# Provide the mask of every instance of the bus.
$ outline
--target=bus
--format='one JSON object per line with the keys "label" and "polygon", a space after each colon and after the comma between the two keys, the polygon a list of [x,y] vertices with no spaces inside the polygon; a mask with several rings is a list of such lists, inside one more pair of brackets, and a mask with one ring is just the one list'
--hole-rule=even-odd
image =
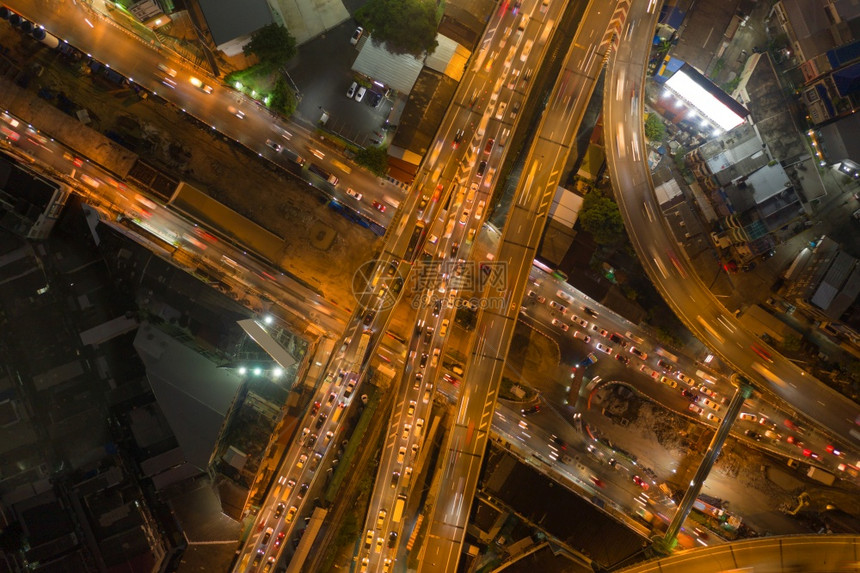
{"label": "bus", "polygon": [[674,363],[678,363],[678,357],[675,355],[662,348],[657,348],[656,351],[657,354],[669,360]]}
{"label": "bus", "polygon": [[342,171],[347,174],[350,174],[352,170],[351,168],[342,162],[336,159],[331,159],[330,161],[332,165],[333,165]]}
{"label": "bus", "polygon": [[406,500],[406,496],[402,494],[397,497],[392,514],[391,519],[392,523],[399,523],[402,517],[403,512]]}
{"label": "bus", "polygon": [[414,258],[414,254],[416,250],[420,247],[420,240],[425,227],[424,221],[420,220],[416,222],[416,224],[413,233],[406,251],[406,253],[411,253],[411,255],[408,255],[410,259]]}

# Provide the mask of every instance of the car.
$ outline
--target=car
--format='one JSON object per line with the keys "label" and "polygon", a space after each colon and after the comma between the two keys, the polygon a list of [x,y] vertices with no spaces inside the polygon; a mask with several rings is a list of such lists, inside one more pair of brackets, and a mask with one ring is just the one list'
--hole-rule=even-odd
{"label": "car", "polygon": [[233,106],[228,106],[227,109],[230,113],[234,115],[238,118],[240,119],[244,119],[246,114],[242,111],[238,109]]}
{"label": "car", "polygon": [[674,365],[673,365],[662,359],[658,360],[658,366],[660,366],[664,371],[669,372],[669,373],[674,372],[675,368]]}
{"label": "car", "polygon": [[322,426],[325,422],[328,416],[325,412],[321,413],[320,413],[314,426],[318,429],[322,427]]}
{"label": "car", "polygon": [[689,386],[694,386],[695,382],[693,379],[682,372],[678,372],[677,374],[677,378]]}
{"label": "car", "polygon": [[417,372],[415,376],[415,379],[413,383],[413,389],[417,389],[420,388],[421,381],[423,380],[423,373],[421,372]]}
{"label": "car", "polygon": [[660,377],[660,373],[643,364],[640,366],[639,370],[652,378],[652,379],[656,380]]}
{"label": "car", "polygon": [[161,83],[164,85],[172,89],[176,89],[177,85],[176,81],[169,77],[163,77]]}
{"label": "car", "polygon": [[650,486],[649,485],[648,483],[639,476],[638,475],[634,475],[632,479],[633,482],[644,490],[648,490]]}
{"label": "car", "polygon": [[291,479],[288,480],[286,484],[287,489],[292,490],[292,489],[296,484],[296,480],[291,478]]}
{"label": "car", "polygon": [[[275,548],[279,547],[283,541],[285,537],[285,533],[286,532],[283,531],[279,532],[273,544]],[[270,557],[270,562],[274,563],[274,557]]]}
{"label": "car", "polygon": [[[390,482],[390,487],[392,488],[396,488],[401,474],[397,471],[393,471],[392,474]],[[380,525],[378,528],[381,527]]]}
{"label": "car", "polygon": [[511,120],[515,120],[518,114],[520,108],[521,102],[517,101],[512,104],[511,108],[510,115]]}
{"label": "car", "polygon": [[290,523],[296,514],[297,512],[297,506],[293,505],[294,506],[291,506],[287,513],[285,517],[285,521],[286,523]]}
{"label": "car", "polygon": [[273,514],[274,519],[279,519],[283,513],[286,507],[284,503],[282,502],[277,505],[275,510]]}
{"label": "car", "polygon": [[588,327],[589,323],[583,319],[577,316],[578,315],[571,314],[570,318],[572,322],[576,323],[584,329]]}
{"label": "car", "polygon": [[265,552],[264,549],[258,549],[258,550],[251,565],[255,567],[258,566],[261,562]]}
{"label": "car", "polygon": [[423,430],[424,423],[424,419],[422,418],[418,418],[415,423],[415,430],[416,436],[420,436]]}
{"label": "car", "polygon": [[535,299],[538,303],[544,303],[546,299],[545,298],[544,296],[538,295],[535,291],[531,290],[530,289],[527,293],[527,297]]}
{"label": "car", "polygon": [[392,564],[392,560],[390,558],[386,558],[383,562],[383,573],[390,573]]}
{"label": "car", "polygon": [[696,414],[701,415],[704,411],[704,409],[691,402],[688,407],[689,410]]}
{"label": "car", "polygon": [[420,447],[418,443],[414,443],[411,448],[411,453],[413,457],[417,456],[417,455],[419,451]]}
{"label": "car", "polygon": [[432,396],[433,385],[429,383],[425,386],[425,388],[424,393],[422,398],[422,402],[426,404],[427,403],[429,402]]}
{"label": "car", "polygon": [[453,150],[458,148],[465,133],[464,130],[460,129],[455,133],[455,135],[452,141],[452,146]]}
{"label": "car", "polygon": [[504,102],[500,102],[496,110],[495,118],[499,120],[503,119],[505,112],[507,108],[507,102],[502,101]]}
{"label": "car", "polygon": [[325,433],[323,444],[328,444],[331,440],[333,438],[334,434],[331,430]]}
{"label": "car", "polygon": [[439,332],[439,336],[443,338],[446,336],[449,325],[450,324],[449,319],[443,319],[442,323],[441,323]]}
{"label": "car", "polygon": [[615,355],[616,360],[626,365],[628,365],[630,361],[630,358],[622,354],[619,353]]}
{"label": "car", "polygon": [[[347,385],[344,391],[344,398],[349,398],[352,394],[355,388],[356,383],[356,379],[351,379],[347,384]],[[341,404],[341,408],[343,404],[343,402],[342,401]]]}
{"label": "car", "polygon": [[761,437],[761,435],[754,431],[749,429],[744,431],[744,435],[751,438],[756,440],[759,441]]}
{"label": "car", "polygon": [[594,318],[598,317],[599,313],[589,307],[585,306],[581,307],[585,313]]}
{"label": "car", "polygon": [[357,82],[353,81],[349,87],[346,93],[346,97],[351,99],[352,98],[353,98],[355,94],[358,87],[358,86]]}
{"label": "car", "polygon": [[496,143],[496,140],[491,137],[484,146],[484,155],[488,155],[493,151],[493,147]]}
{"label": "car", "polygon": [[565,315],[567,311],[567,307],[555,301],[550,301],[549,306],[554,310],[555,310],[559,312],[563,315]]}
{"label": "car", "polygon": [[616,333],[612,333],[609,337],[610,342],[617,344],[621,344],[624,343],[623,347],[627,346],[623,338],[620,334]]}
{"label": "car", "polygon": [[384,539],[381,537],[377,537],[375,549],[375,553],[381,553],[383,549],[384,545]]}
{"label": "car", "polygon": [[266,140],[266,145],[271,148],[276,152],[280,153],[283,149],[282,145],[276,142],[269,139]]}
{"label": "car", "polygon": [[750,346],[754,352],[769,363],[773,363],[773,360],[770,354],[758,345],[754,344]]}
{"label": "car", "polygon": [[477,173],[476,171],[476,176],[479,178],[483,177],[484,174],[486,170],[487,165],[487,161],[481,161],[478,166]]}
{"label": "car", "polygon": [[467,223],[470,215],[470,210],[468,209],[463,209],[461,216],[459,220],[459,224],[464,225]]}
{"label": "car", "polygon": [[713,410],[718,411],[720,410],[720,405],[707,398],[702,398],[701,403],[706,406],[713,409]]}
{"label": "car", "polygon": [[700,397],[696,392],[686,389],[682,389],[681,391],[681,395],[687,398],[692,402],[698,402],[698,401]]}
{"label": "car", "polygon": [[432,326],[427,326],[425,331],[424,338],[424,342],[427,344],[431,343],[433,335],[435,331],[434,327]]}
{"label": "car", "polygon": [[593,324],[591,328],[592,330],[596,332],[601,336],[605,338],[609,336],[609,334],[607,330],[603,329],[596,324]]}
{"label": "car", "polygon": [[591,338],[590,336],[579,331],[574,331],[574,335],[573,333],[574,338],[580,339],[584,341],[585,343],[589,343],[591,342]]}
{"label": "car", "polygon": [[157,64],[157,68],[163,72],[174,78],[177,76],[177,72],[175,69],[171,68],[166,65],[162,63],[158,63],[160,64]]}
{"label": "car", "polygon": [[407,451],[405,446],[401,446],[398,450],[397,457],[397,463],[403,463]]}
{"label": "car", "polygon": [[629,352],[636,356],[638,358],[642,360],[646,360],[648,356],[645,352],[643,352],[634,346],[632,346],[629,350]]}
{"label": "car", "polygon": [[312,406],[311,413],[312,415],[316,415],[319,411],[321,407],[321,402],[319,401],[315,401]]}
{"label": "car", "polygon": [[387,516],[387,510],[383,509],[381,509],[378,513],[376,528],[378,529],[382,529],[384,525],[384,522]]}
{"label": "car", "polygon": [[375,108],[379,106],[383,98],[384,97],[382,93],[371,91],[370,94],[370,105]]}
{"label": "car", "polygon": [[365,538],[364,547],[366,550],[370,549],[374,540],[374,534],[373,530],[368,529],[370,530],[367,530]]}
{"label": "car", "polygon": [[660,381],[671,388],[676,389],[678,386],[677,382],[665,376],[662,376]]}
{"label": "car", "polygon": [[602,352],[606,353],[607,355],[611,355],[612,353],[612,349],[606,346],[601,343],[596,343],[596,348]]}
{"label": "car", "polygon": [[747,413],[742,413],[739,415],[739,419],[745,421],[756,422],[758,418],[755,414]]}
{"label": "car", "polygon": [[393,549],[396,545],[398,535],[396,531],[391,531],[389,534],[388,543],[388,547]]}
{"label": "car", "polygon": [[723,420],[719,417],[712,413],[708,413],[706,417],[707,417],[707,419],[714,422],[719,423]]}
{"label": "car", "polygon": [[409,440],[408,439],[411,433],[412,428],[412,424],[404,424],[404,426],[402,432],[401,439],[405,440]]}
{"label": "car", "polygon": [[427,363],[428,358],[428,354],[426,353],[422,353],[419,364],[420,369],[421,368],[425,368]]}
{"label": "car", "polygon": [[313,472],[316,470],[319,464],[322,459],[322,454],[319,452],[314,452],[313,456],[310,461],[308,465],[309,470]]}
{"label": "car", "polygon": [[561,328],[562,330],[566,332],[569,330],[569,326],[555,318],[552,319],[552,324],[557,327]]}
{"label": "car", "polygon": [[357,90],[355,97],[355,101],[360,102],[361,102],[363,98],[367,91],[366,87],[362,86]]}
{"label": "car", "polygon": [[373,201],[372,204],[374,208],[383,213],[386,211],[386,205],[383,204],[377,201]]}
{"label": "car", "polygon": [[365,557],[362,559],[360,573],[364,573],[367,571],[369,564],[369,557]]}
{"label": "car", "polygon": [[301,454],[297,462],[296,467],[300,469],[304,467],[304,466],[307,461],[308,457],[306,454]]}
{"label": "car", "polygon": [[413,400],[409,402],[407,412],[407,416],[411,418],[414,414],[416,406],[416,401]]}
{"label": "car", "polygon": [[705,385],[701,385],[698,389],[701,393],[711,398],[716,398],[717,394],[712,390]]}
{"label": "car", "polygon": [[356,45],[360,39],[363,33],[363,27],[359,26],[355,30],[353,34],[350,39],[350,44],[352,45]]}
{"label": "car", "polygon": [[309,488],[309,484],[307,483],[303,483],[300,487],[296,495],[297,495],[297,499],[302,499],[307,492]]}
{"label": "car", "polygon": [[431,367],[435,367],[438,363],[439,355],[440,357],[441,349],[436,347],[433,351],[431,359]]}
{"label": "car", "polygon": [[310,435],[306,443],[305,442],[305,446],[310,448],[314,446],[318,438],[318,435],[314,433]]}
{"label": "car", "polygon": [[195,77],[191,77],[189,80],[191,84],[207,94],[211,94],[213,91],[212,87],[204,83],[199,79]]}

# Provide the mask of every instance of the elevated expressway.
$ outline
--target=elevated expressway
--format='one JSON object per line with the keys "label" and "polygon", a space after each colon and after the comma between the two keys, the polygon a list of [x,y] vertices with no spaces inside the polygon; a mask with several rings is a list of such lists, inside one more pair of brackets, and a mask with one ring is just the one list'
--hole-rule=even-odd
{"label": "elevated expressway", "polygon": [[[758,388],[780,399],[845,442],[849,442],[849,431],[854,428],[860,407],[799,368],[750,332],[723,306],[698,277],[660,212],[645,156],[642,109],[642,97],[650,46],[659,13],[649,0],[633,0],[627,18],[628,26],[613,57],[609,60],[603,111],[605,135],[610,176],[618,203],[633,245],[650,279],[676,314],[697,337],[736,370],[743,373]],[[771,359],[766,359],[753,351],[753,344],[766,349]],[[859,445],[854,437],[854,449]]]}

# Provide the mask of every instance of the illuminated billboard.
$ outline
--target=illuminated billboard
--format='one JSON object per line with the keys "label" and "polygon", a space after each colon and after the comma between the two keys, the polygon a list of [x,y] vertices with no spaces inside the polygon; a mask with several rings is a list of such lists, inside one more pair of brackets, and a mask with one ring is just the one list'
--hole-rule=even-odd
{"label": "illuminated billboard", "polygon": [[665,87],[688,106],[693,109],[704,119],[723,131],[727,131],[741,124],[749,114],[748,110],[686,63],[666,81]]}

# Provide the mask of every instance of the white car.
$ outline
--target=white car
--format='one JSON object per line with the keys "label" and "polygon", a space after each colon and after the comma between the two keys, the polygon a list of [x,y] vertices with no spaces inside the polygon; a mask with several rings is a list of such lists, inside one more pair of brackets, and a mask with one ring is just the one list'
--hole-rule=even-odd
{"label": "white car", "polygon": [[351,188],[347,188],[346,191],[347,195],[351,196],[353,198],[358,201],[361,201],[363,197],[363,194],[357,192],[353,189]]}
{"label": "white car", "polygon": [[550,304],[550,307],[564,315],[567,311],[567,307],[566,307],[555,301],[550,301],[549,306]]}
{"label": "white car", "polygon": [[408,439],[411,433],[412,428],[411,424],[405,424],[402,432],[401,439],[406,440]]}
{"label": "white car", "polygon": [[596,332],[601,336],[605,338],[609,336],[609,332],[607,330],[600,328],[597,324],[593,324],[592,326],[592,330]]}
{"label": "white car", "polygon": [[361,102],[367,90],[364,86],[362,86],[358,88],[355,97],[356,102]]}
{"label": "white car", "polygon": [[283,148],[280,144],[269,139],[266,140],[266,145],[273,149],[275,151],[279,153],[281,152]]}
{"label": "white car", "polygon": [[561,289],[556,292],[556,296],[561,299],[569,303],[573,303],[573,298],[562,290]]}
{"label": "white car", "polygon": [[357,27],[352,36],[350,40],[350,44],[352,45],[356,45],[361,37],[363,33],[363,27],[359,26],[360,27]]}
{"label": "white car", "polygon": [[611,355],[612,353],[612,349],[606,346],[601,343],[597,343],[596,346],[598,350],[607,354],[607,355]]}
{"label": "white car", "polygon": [[351,98],[353,98],[355,94],[358,87],[358,86],[357,82],[353,81],[351,85],[349,87],[346,94],[346,97]]}
{"label": "white car", "polygon": [[397,458],[397,463],[403,463],[407,451],[405,446],[401,446],[398,451]]}
{"label": "white car", "polygon": [[566,332],[569,330],[569,326],[567,324],[563,323],[557,319],[553,318],[552,320],[552,324]]}
{"label": "white car", "polygon": [[504,116],[507,107],[507,103],[503,101],[504,102],[500,102],[497,108],[495,116],[496,119],[501,120]]}
{"label": "white car", "polygon": [[577,324],[583,328],[585,328],[584,329],[588,327],[589,323],[583,319],[577,316],[572,314],[571,317],[571,321]]}
{"label": "white car", "polygon": [[240,119],[244,119],[245,115],[246,114],[242,111],[238,109],[233,106],[228,106],[227,110],[238,118]]}
{"label": "white car", "polygon": [[582,340],[586,343],[590,343],[591,339],[591,337],[590,336],[579,331],[574,331],[574,337]]}

